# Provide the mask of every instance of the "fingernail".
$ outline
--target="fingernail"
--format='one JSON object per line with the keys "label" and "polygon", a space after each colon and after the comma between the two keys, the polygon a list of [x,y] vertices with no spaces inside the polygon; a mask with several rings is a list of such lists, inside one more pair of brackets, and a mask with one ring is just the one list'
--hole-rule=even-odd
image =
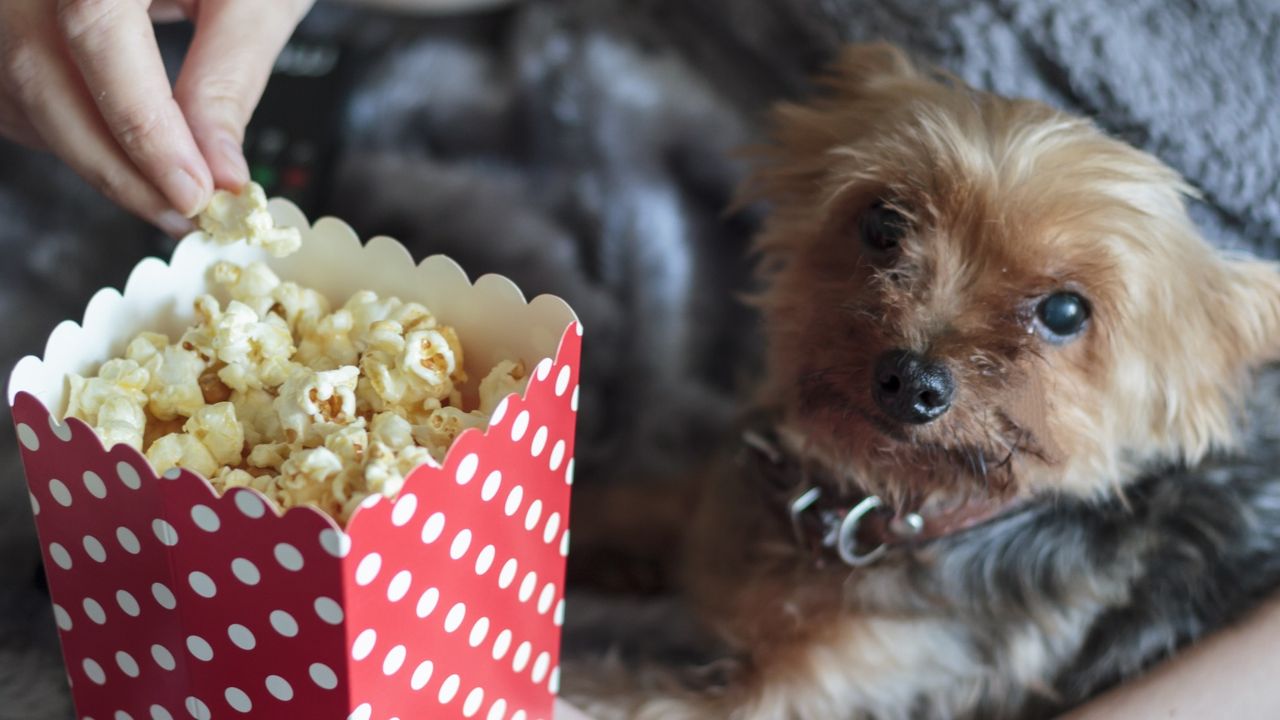
{"label": "fingernail", "polygon": [[195,225],[191,220],[174,210],[166,210],[159,214],[155,220],[155,224],[170,236],[176,238],[180,238],[195,230]]}
{"label": "fingernail", "polygon": [[206,200],[206,192],[202,185],[188,172],[182,169],[175,169],[166,176],[164,185],[167,189],[168,198],[180,212],[187,217],[193,216],[201,210]]}
{"label": "fingernail", "polygon": [[230,137],[224,137],[220,142],[220,151],[228,169],[233,175],[237,186],[242,186],[248,183],[250,179],[250,172],[241,145]]}

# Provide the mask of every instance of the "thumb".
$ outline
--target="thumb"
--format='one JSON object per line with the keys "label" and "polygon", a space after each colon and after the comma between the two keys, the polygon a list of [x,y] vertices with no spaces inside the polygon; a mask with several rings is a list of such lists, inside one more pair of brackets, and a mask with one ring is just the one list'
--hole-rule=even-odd
{"label": "thumb", "polygon": [[275,61],[297,24],[310,8],[313,0],[275,0],[265,3],[255,0],[223,0],[219,2],[201,2],[195,20],[196,32],[175,87],[175,96],[218,187],[237,190],[249,181],[249,172],[242,148],[245,128],[263,92]]}

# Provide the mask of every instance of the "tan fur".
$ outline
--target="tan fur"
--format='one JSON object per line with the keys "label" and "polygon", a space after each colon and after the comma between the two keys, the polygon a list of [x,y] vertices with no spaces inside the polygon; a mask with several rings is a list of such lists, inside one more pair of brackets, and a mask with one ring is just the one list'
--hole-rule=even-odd
{"label": "tan fur", "polygon": [[[1031,101],[1003,99],[919,70],[891,46],[875,45],[848,49],[828,79],[829,97],[775,110],[773,143],[759,150],[761,168],[745,190],[744,200],[765,200],[771,211],[758,245],[768,289],[759,299],[769,338],[768,376],[758,402],[781,409],[792,450],[900,506],[955,503],[972,495],[1033,497],[1057,493],[1093,499],[1122,491],[1140,467],[1157,460],[1193,462],[1235,440],[1238,401],[1249,369],[1280,353],[1280,272],[1268,263],[1223,257],[1200,238],[1184,207],[1190,188],[1159,160],[1103,135],[1091,124]],[[1124,587],[1082,587],[1070,601],[1048,609],[998,654],[1009,666],[992,669],[973,658],[951,618],[933,615],[929,599],[894,596],[900,565],[813,569],[773,527],[756,489],[742,487],[729,473],[709,488],[690,546],[689,589],[745,667],[737,680],[719,694],[646,691],[590,705],[600,717],[819,720],[909,717],[913,698],[935,697],[957,717],[972,711],[977,700],[1049,692],[1049,671],[1077,651],[1086,617],[1105,600],[1123,596]],[[880,353],[901,347],[944,361],[957,381],[955,400],[947,414],[929,424],[887,429],[876,421],[870,374]],[[1032,310],[1037,299],[1063,289],[1081,293],[1093,308],[1087,329],[1069,344],[1053,345],[1031,331]],[[858,218],[876,199],[896,207],[911,222],[897,262],[877,266],[859,241]]]}

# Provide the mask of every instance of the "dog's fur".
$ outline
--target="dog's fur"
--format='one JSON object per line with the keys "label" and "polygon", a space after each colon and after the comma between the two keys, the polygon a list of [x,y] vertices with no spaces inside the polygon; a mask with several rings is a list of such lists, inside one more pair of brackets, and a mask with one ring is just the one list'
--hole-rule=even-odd
{"label": "dog's fur", "polygon": [[[1137,673],[1258,602],[1280,584],[1280,472],[1251,464],[1248,449],[1280,433],[1279,382],[1267,364],[1280,357],[1280,271],[1267,263],[1223,257],[1202,240],[1183,208],[1188,187],[1160,161],[1103,135],[1089,123],[1036,103],[1000,98],[917,68],[892,47],[854,47],[841,56],[825,99],[777,109],[775,135],[746,194],[772,208],[759,243],[767,289],[758,300],[769,330],[768,374],[758,404],[774,409],[788,450],[845,484],[878,494],[892,506],[930,511],[974,500],[1017,499],[1018,509],[979,527],[891,553],[870,567],[818,566],[794,545],[772,499],[730,467],[710,475],[688,551],[688,588],[734,664],[725,682],[701,690],[634,683],[624,692],[571,692],[598,717],[850,720],[865,718],[1012,718],[1049,716]],[[898,347],[945,362],[957,384],[948,413],[923,426],[894,424],[871,401],[872,369],[881,353]],[[1064,343],[1048,342],[1035,328],[1034,309],[1040,298],[1065,288],[1085,297],[1091,313],[1083,332]],[[859,240],[859,220],[874,202],[892,205],[909,227],[894,257],[874,257]]]}

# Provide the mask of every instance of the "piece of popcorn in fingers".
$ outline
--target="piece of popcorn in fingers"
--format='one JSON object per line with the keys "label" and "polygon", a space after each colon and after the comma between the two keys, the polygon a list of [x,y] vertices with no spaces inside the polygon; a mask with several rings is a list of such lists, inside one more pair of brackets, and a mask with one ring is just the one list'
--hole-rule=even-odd
{"label": "piece of popcorn in fingers", "polygon": [[256,183],[249,183],[238,194],[222,190],[215,191],[209,204],[197,219],[198,226],[215,241],[222,244],[244,241],[250,245],[264,248],[275,257],[283,257],[297,251],[301,246],[301,233],[295,228],[285,228],[277,227],[268,209],[265,191]]}

